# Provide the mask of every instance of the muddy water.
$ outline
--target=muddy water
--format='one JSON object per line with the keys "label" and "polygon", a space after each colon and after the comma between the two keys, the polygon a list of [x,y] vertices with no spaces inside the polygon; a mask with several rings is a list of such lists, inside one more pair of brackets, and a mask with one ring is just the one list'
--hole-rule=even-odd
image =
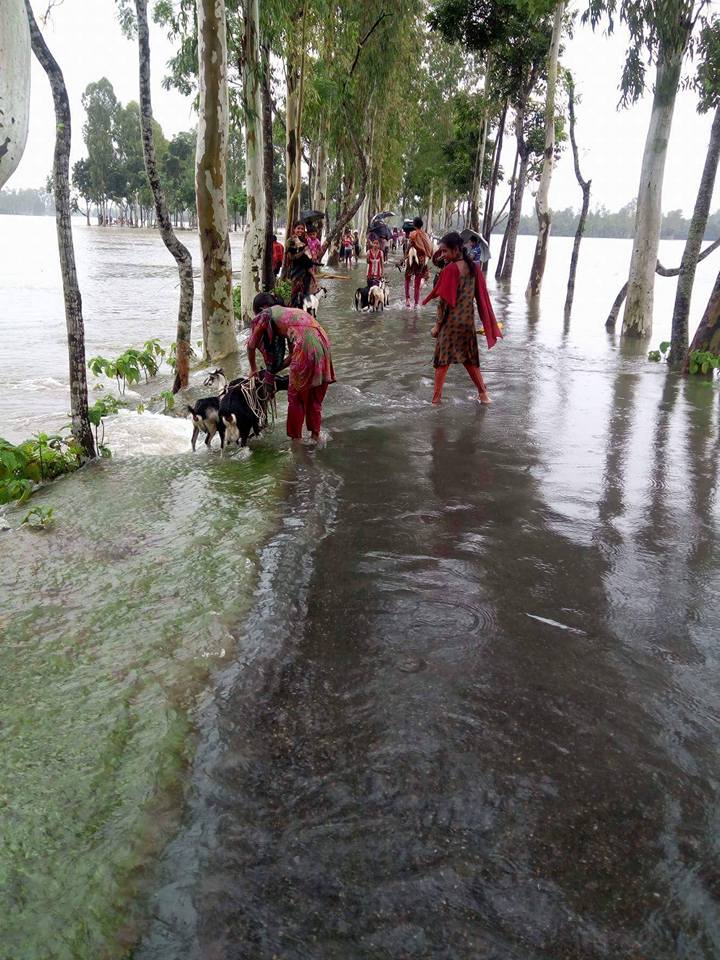
{"label": "muddy water", "polygon": [[332,390],[326,425],[332,441],[299,460],[296,489],[285,506],[286,525],[262,554],[263,578],[245,635],[254,656],[226,671],[201,722],[203,735],[192,774],[185,824],[167,852],[152,909],[156,919],[137,955],[142,958],[538,958],[712,958],[720,953],[718,833],[718,687],[717,398],[714,386],[676,381],[600,334],[565,328],[549,306],[540,319],[509,295],[496,296],[508,338],[484,362],[495,405],[477,408],[463,371],[452,371],[443,408],[430,408],[428,315],[392,309],[381,319],[356,318],[338,294],[323,315],[333,338],[340,381]]}
{"label": "muddy water", "polygon": [[[102,944],[134,940],[145,909],[150,915],[136,958],[274,958],[583,958],[713,958],[720,953],[718,830],[718,616],[717,387],[675,379],[605,334],[598,304],[625,254],[601,240],[589,249],[573,322],[561,321],[564,263],[551,259],[541,310],[528,310],[522,295],[531,250],[521,247],[517,291],[492,291],[507,339],[482,360],[495,404],[479,409],[463,370],[451,371],[442,408],[429,407],[432,310],[400,310],[399,274],[392,275],[393,307],[378,320],[350,310],[353,282],[333,284],[321,318],[332,336],[338,382],[329,393],[323,446],[289,455],[280,429],[232,461],[187,451],[186,425],[159,417],[115,422],[117,457],[52,486],[41,495],[60,517],[52,535],[10,532],[10,561],[3,561],[4,660],[2,669],[11,834],[4,856],[11,869],[9,957],[97,957]],[[668,301],[659,304],[658,340],[668,319]]]}

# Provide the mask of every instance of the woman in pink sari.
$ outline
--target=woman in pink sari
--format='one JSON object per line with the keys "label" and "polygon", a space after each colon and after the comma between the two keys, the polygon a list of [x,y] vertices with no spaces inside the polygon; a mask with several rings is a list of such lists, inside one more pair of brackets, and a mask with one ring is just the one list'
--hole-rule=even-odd
{"label": "woman in pink sari", "polygon": [[256,351],[260,350],[270,373],[276,374],[289,366],[287,433],[292,440],[300,440],[305,422],[313,439],[319,440],[322,414],[322,404],[329,384],[335,382],[330,340],[315,318],[301,310],[280,305],[272,294],[258,294],[253,301],[254,318],[247,346],[251,375],[257,376]]}

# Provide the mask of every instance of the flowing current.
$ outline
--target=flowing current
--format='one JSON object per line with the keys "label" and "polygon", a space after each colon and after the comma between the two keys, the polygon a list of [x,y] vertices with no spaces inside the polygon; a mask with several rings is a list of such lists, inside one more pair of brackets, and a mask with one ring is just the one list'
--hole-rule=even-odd
{"label": "flowing current", "polygon": [[[451,369],[441,409],[430,407],[433,310],[404,311],[400,275],[391,269],[392,307],[382,315],[356,315],[350,301],[361,272],[329,285],[320,318],[331,336],[338,383],[328,393],[323,445],[290,453],[281,426],[231,458],[189,449],[190,426],[182,419],[128,410],[107,425],[114,457],[46,487],[34,499],[56,509],[53,531],[18,530],[19,508],[4,511],[0,691],[3,832],[0,958],[121,956],[130,943],[138,960],[388,958],[709,960],[720,954],[718,594],[718,388],[673,377],[603,331],[603,310],[620,284],[629,249],[620,241],[589,241],[584,249],[573,321],[561,321],[569,243],[554,238],[541,306],[529,310],[522,295],[533,245],[522,241],[514,291],[490,288],[506,339],[481,359],[494,405],[480,409],[463,369]],[[150,235],[81,230],[90,354],[172,336],[176,289],[158,240]],[[30,286],[3,319],[4,419],[14,439],[63,414],[62,314]],[[660,281],[656,341],[664,337],[673,295]],[[713,269],[701,275],[695,309],[706,299]],[[662,262],[678,261],[677,245],[667,245]],[[33,319],[47,310],[45,337]],[[42,376],[61,385],[35,389]]]}

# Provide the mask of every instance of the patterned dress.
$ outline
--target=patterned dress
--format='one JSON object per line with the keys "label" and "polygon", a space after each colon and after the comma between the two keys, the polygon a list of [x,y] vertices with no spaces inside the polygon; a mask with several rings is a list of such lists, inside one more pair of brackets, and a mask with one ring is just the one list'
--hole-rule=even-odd
{"label": "patterned dress", "polygon": [[438,321],[439,332],[436,342],[433,364],[435,368],[457,363],[479,366],[479,354],[475,324],[475,278],[469,271],[459,278],[455,307],[451,307],[445,300],[440,299],[438,305]]}
{"label": "patterned dress", "polygon": [[259,349],[268,365],[273,355],[273,339],[279,336],[289,340],[291,355],[289,371],[289,389],[298,393],[326,384],[335,382],[335,378],[331,355],[331,344],[326,332],[312,316],[299,309],[278,305],[264,310],[254,318],[248,344],[249,348]]}

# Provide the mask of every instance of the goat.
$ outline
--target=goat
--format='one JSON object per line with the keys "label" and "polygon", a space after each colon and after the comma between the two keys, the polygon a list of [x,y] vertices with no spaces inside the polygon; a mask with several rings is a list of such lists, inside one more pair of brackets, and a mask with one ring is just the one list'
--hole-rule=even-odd
{"label": "goat", "polygon": [[322,297],[327,296],[327,289],[324,287],[320,287],[317,294],[309,294],[304,297],[303,304],[303,310],[315,318],[317,318],[317,311],[319,306],[319,302]]}

